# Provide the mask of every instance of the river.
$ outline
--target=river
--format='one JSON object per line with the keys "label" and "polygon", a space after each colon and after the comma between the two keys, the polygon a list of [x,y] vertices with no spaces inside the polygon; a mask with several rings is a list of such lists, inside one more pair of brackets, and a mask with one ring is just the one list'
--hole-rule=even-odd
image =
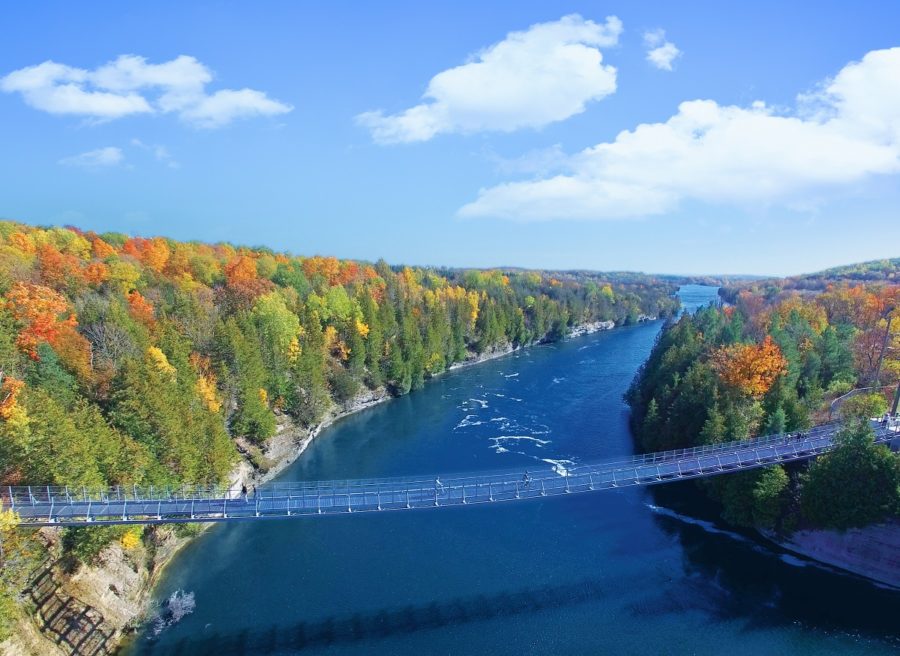
{"label": "river", "polygon": [[[396,654],[730,654],[881,654],[900,649],[899,596],[860,580],[827,571],[723,527],[686,483],[672,489],[629,489],[489,506],[302,519],[217,526],[187,546],[170,565],[155,594],[161,599],[180,589],[195,593],[196,610],[152,641],[143,635],[130,651],[151,654],[310,654],[384,656]],[[342,420],[318,437],[280,480],[368,477],[514,467],[565,466],[634,452],[623,393],[651,349],[662,322],[652,322],[534,348],[438,377],[422,390]],[[685,304],[693,307],[715,298],[715,288],[684,288]]]}

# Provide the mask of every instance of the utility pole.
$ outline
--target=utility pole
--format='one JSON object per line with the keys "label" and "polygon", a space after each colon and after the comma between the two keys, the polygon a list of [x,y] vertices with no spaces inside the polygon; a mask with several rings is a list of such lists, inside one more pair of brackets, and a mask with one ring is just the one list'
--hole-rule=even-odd
{"label": "utility pole", "polygon": [[[880,386],[880,377],[884,358],[891,336],[891,328],[893,317],[893,312],[897,309],[896,305],[884,311],[887,319],[887,324],[880,354],[875,376],[875,386]],[[898,382],[898,386],[896,391],[891,409],[891,415],[896,415],[900,404],[900,382]]]}
{"label": "utility pole", "polygon": [[[877,388],[880,384],[880,377],[884,358],[891,335],[891,326],[893,318],[892,314],[888,314],[887,319],[887,324],[879,358],[874,381],[874,384]],[[895,308],[891,308],[890,312],[892,313]]]}

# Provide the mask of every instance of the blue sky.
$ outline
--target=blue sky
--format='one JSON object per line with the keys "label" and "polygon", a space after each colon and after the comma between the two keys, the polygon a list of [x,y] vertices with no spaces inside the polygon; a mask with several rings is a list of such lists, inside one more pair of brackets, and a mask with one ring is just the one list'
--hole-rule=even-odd
{"label": "blue sky", "polygon": [[292,252],[416,264],[644,270],[653,272],[793,274],[845,263],[900,255],[895,229],[900,217],[900,49],[900,3],[754,3],[735,8],[720,2],[456,2],[328,3],[6,3],[0,11],[0,144],[0,216],[37,224],[74,224],[86,229],[269,246]]}

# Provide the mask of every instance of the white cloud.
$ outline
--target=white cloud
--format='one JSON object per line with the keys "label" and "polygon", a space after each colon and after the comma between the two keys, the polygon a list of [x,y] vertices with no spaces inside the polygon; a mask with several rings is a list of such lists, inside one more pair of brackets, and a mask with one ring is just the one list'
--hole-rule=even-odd
{"label": "white cloud", "polygon": [[665,39],[665,31],[661,29],[644,32],[644,42],[647,49],[646,60],[659,69],[669,71],[673,71],[673,61],[683,53],[671,42]]}
{"label": "white cloud", "polygon": [[53,114],[76,115],[99,121],[110,120],[136,114],[173,113],[201,127],[220,127],[237,118],[283,114],[292,110],[291,106],[269,98],[264,92],[248,89],[236,90],[220,90],[208,95],[205,88],[213,79],[211,71],[194,57],[183,55],[162,64],[149,64],[143,56],[123,55],[114,60],[93,70],[80,69],[51,61],[17,70],[0,79],[0,89],[8,93],[20,93],[27,104],[39,110]]}
{"label": "white cloud", "polygon": [[671,42],[667,42],[662,45],[647,52],[647,60],[653,64],[657,68],[668,71],[673,71],[672,62],[681,54],[680,50]]}
{"label": "white cloud", "polygon": [[131,145],[151,153],[157,161],[162,163],[171,168],[175,169],[180,168],[180,164],[174,159],[169,151],[164,145],[156,144],[147,144],[137,138],[132,138]]}
{"label": "white cloud", "polygon": [[110,146],[89,151],[76,155],[63,158],[59,160],[60,165],[73,166],[89,168],[111,167],[121,165],[124,161],[124,154],[120,148]]}
{"label": "white cloud", "polygon": [[366,112],[357,116],[358,123],[371,130],[374,141],[381,143],[402,143],[428,140],[440,133],[490,131],[508,132],[523,128],[538,128],[583,112],[588,102],[601,99],[616,90],[616,68],[604,64],[600,48],[616,45],[622,29],[622,22],[613,15],[600,24],[570,14],[557,21],[533,25],[526,31],[509,33],[505,39],[472,56],[467,63],[441,72],[430,80],[422,103],[396,114],[385,114],[382,110]]}
{"label": "white cloud", "polygon": [[245,88],[240,90],[223,90],[205,97],[199,102],[188,107],[182,112],[182,116],[202,127],[215,128],[226,124],[237,118],[243,118],[255,116],[275,115],[291,111],[288,107],[267,97],[263,92]]}
{"label": "white cloud", "polygon": [[799,96],[797,110],[779,114],[759,100],[748,107],[723,106],[711,100],[683,101],[676,114],[663,123],[643,124],[620,133],[614,140],[587,149],[569,158],[565,173],[539,179],[506,183],[480,191],[477,199],[459,210],[461,217],[501,217],[520,220],[573,219],[599,220],[661,214],[673,211],[685,200],[722,204],[762,204],[807,205],[836,187],[854,184],[876,175],[900,173],[900,48],[869,52],[860,62],[850,63],[813,93]]}

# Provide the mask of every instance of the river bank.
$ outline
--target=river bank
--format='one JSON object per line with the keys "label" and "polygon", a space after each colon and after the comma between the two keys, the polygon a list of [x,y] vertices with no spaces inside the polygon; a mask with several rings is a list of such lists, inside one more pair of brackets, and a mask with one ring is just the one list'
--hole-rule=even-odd
{"label": "river bank", "polygon": [[[92,635],[102,635],[105,647],[96,654],[114,653],[116,646],[154,612],[150,604],[154,589],[170,562],[180,551],[214,524],[204,524],[188,535],[181,529],[163,526],[153,528],[145,543],[127,550],[118,541],[108,545],[99,555],[96,564],[80,566],[74,573],[65,571],[62,563],[49,564],[46,574],[53,581],[54,595],[65,601],[59,603],[63,610],[53,609],[53,617],[44,612],[40,603],[31,603],[36,608],[33,616],[23,621],[15,635],[0,644],[0,652],[3,656],[56,655],[80,653],[74,645],[83,644]],[[321,421],[307,429],[297,425],[286,415],[279,415],[276,434],[260,449],[241,438],[235,439],[241,459],[229,476],[229,484],[233,487],[260,485],[276,477],[299,458],[322,432],[340,420],[395,398],[387,389],[381,387],[374,390],[365,389],[346,404],[332,406]],[[468,367],[508,355],[517,350],[509,343],[481,353],[472,353],[463,361],[451,365],[447,371]],[[90,610],[94,618],[85,631],[53,631],[54,622],[64,627],[72,624],[65,618],[67,606]],[[615,328],[613,321],[576,325],[566,334],[568,339]],[[42,528],[42,537],[50,552],[59,552],[59,530]]]}
{"label": "river bank", "polygon": [[761,532],[765,538],[782,548],[809,559],[900,591],[900,520],[895,519],[884,523],[840,532],[828,530],[799,530],[788,536],[782,537],[770,532]]}

